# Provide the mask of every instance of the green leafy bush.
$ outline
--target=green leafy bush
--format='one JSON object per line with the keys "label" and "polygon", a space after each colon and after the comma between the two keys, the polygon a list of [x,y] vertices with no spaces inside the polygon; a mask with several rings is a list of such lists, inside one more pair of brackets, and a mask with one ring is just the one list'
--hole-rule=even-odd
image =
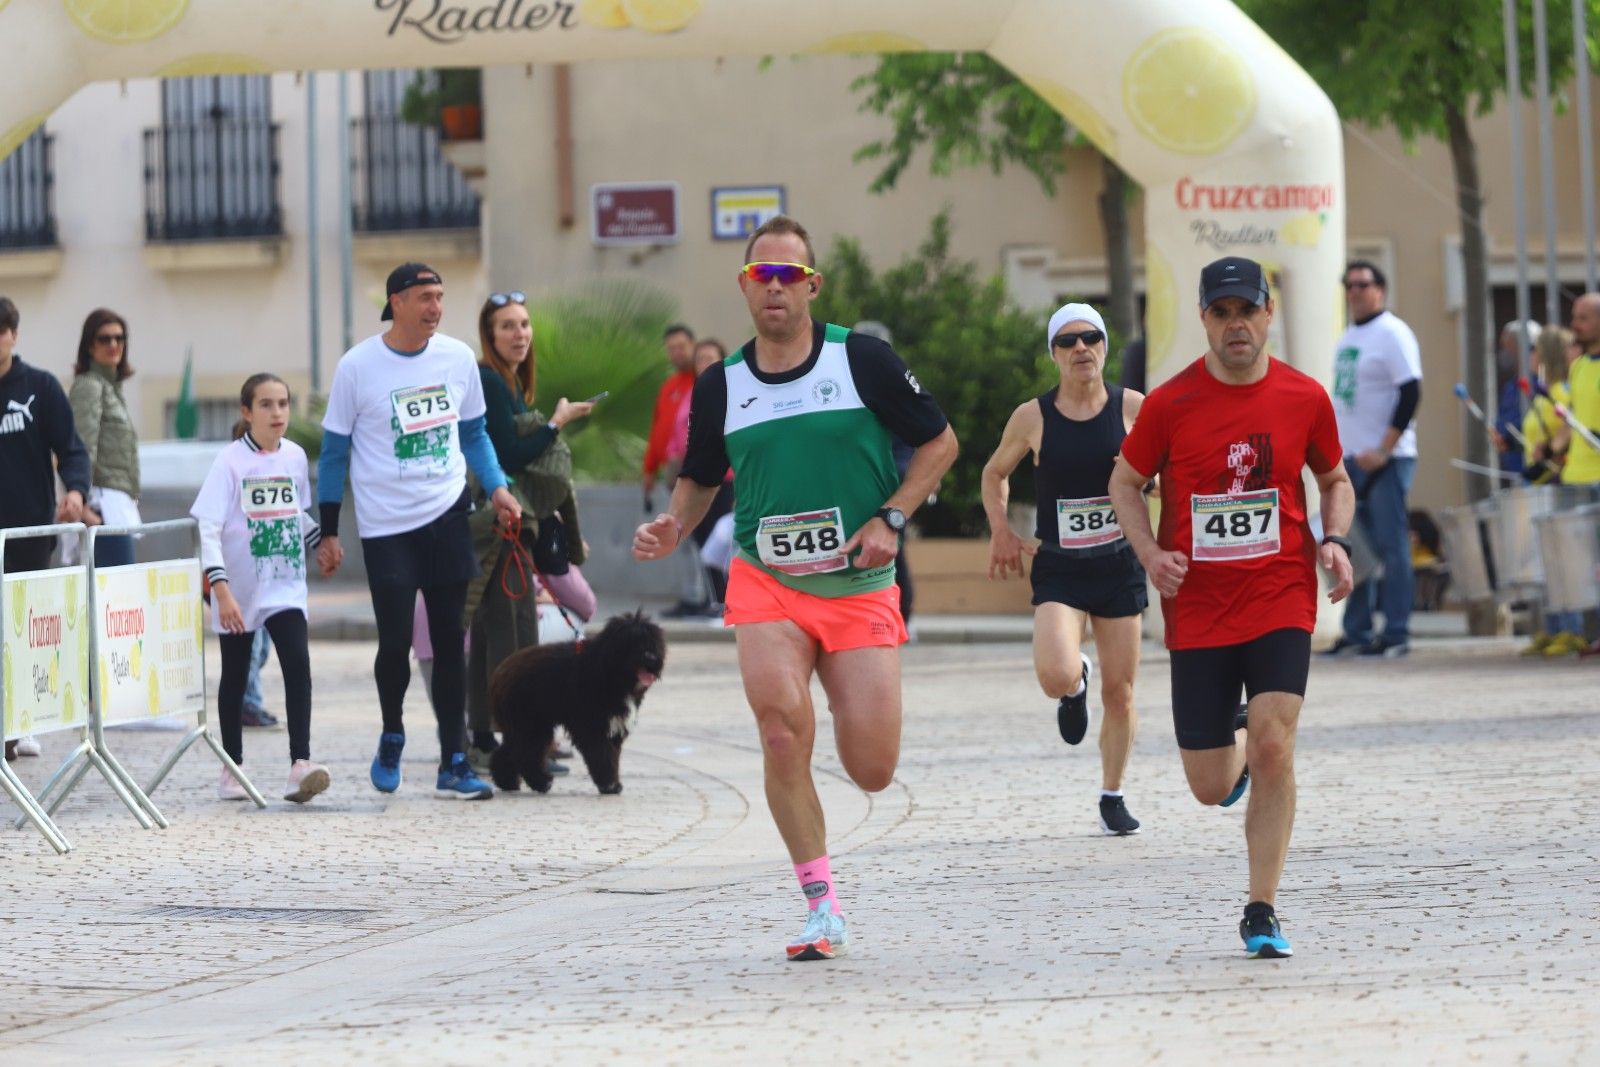
{"label": "green leafy bush", "polygon": [[[847,326],[871,318],[891,328],[896,349],[947,414],[961,444],[961,453],[939,488],[937,503],[918,512],[916,521],[928,536],[976,536],[988,533],[981,502],[981,472],[1015,406],[1047,389],[1059,379],[1045,345],[1046,316],[1012,307],[1001,276],[983,277],[974,262],[955,259],[950,254],[950,222],[947,212],[933,218],[930,233],[919,249],[900,263],[876,274],[857,240],[841,238],[822,259],[825,284],[814,308],[817,318]],[[1032,494],[1025,463],[1013,483],[1013,499]]]}

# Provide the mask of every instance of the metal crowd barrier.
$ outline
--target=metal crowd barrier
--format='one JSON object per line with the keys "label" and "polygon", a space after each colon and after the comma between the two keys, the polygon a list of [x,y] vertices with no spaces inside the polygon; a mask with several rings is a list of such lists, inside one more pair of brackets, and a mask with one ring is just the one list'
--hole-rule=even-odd
{"label": "metal crowd barrier", "polygon": [[[85,730],[89,715],[88,621],[83,592],[88,583],[84,565],[5,575],[0,584],[0,710],[0,734],[5,738],[77,728]],[[73,847],[54,822],[51,815],[4,760],[0,758],[0,785],[22,812],[16,826],[30,821],[59,854]],[[0,559],[9,540],[77,534],[81,539],[86,527],[81,522],[0,529]],[[121,787],[107,767],[100,768],[116,790]]]}
{"label": "metal crowd barrier", "polygon": [[[220,761],[236,776],[253,802],[264,809],[265,799],[226,753],[208,725],[204,644],[204,607],[202,602],[197,522],[190,518],[125,526],[99,526],[88,529],[84,557],[87,561],[88,670],[89,712],[80,745],[47,782],[38,797],[46,812],[52,814],[94,765],[144,828],[170,825],[149,796],[196,741],[204,739]],[[104,728],[140,722],[173,714],[192,714],[197,724],[165,760],[148,786],[142,789],[111,751]],[[189,532],[194,553],[189,556],[107,567],[94,567],[94,547],[99,536],[134,535],[178,530]]]}
{"label": "metal crowd barrier", "polygon": [[1600,610],[1600,488],[1587,486],[1540,485],[1507,488],[1473,505],[1444,509],[1437,515],[1454,591],[1466,600],[1531,601],[1552,612]]}

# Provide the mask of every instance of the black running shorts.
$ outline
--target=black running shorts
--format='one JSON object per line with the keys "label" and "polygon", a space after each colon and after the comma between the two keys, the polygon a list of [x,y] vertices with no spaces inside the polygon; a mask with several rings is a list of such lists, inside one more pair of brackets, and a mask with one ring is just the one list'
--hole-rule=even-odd
{"label": "black running shorts", "polygon": [[1043,549],[1033,557],[1030,575],[1033,589],[1033,605],[1060,603],[1100,618],[1118,618],[1141,615],[1149,602],[1145,573],[1132,551],[1088,559],[1073,558]]}
{"label": "black running shorts", "polygon": [[1311,635],[1299,629],[1278,629],[1242,644],[1170,651],[1172,704],[1176,736],[1181,749],[1199,750],[1231,746],[1235,742],[1234,723],[1242,691],[1247,699],[1266,692],[1285,692],[1304,697],[1309,672]]}

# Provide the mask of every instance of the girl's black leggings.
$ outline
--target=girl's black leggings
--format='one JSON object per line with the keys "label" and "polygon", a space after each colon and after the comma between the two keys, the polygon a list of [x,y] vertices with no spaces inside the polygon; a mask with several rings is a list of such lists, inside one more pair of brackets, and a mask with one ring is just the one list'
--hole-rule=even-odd
{"label": "girl's black leggings", "polygon": [[[310,758],[309,736],[311,709],[311,689],[307,621],[306,616],[297,609],[288,609],[270,616],[264,623],[277,655],[285,686],[285,707],[288,727],[290,760]],[[243,763],[242,734],[243,700],[250,664],[254,633],[220,634],[221,670],[218,693],[218,711],[224,749],[236,763]]]}

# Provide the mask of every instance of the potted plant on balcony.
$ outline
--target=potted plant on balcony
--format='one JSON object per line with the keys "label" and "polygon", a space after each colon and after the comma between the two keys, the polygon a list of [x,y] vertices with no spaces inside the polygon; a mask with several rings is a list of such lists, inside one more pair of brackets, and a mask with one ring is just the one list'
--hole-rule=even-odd
{"label": "potted plant on balcony", "polygon": [[419,72],[406,89],[401,106],[401,118],[416,125],[438,127],[444,140],[457,141],[479,140],[482,135],[481,68],[439,68]]}

